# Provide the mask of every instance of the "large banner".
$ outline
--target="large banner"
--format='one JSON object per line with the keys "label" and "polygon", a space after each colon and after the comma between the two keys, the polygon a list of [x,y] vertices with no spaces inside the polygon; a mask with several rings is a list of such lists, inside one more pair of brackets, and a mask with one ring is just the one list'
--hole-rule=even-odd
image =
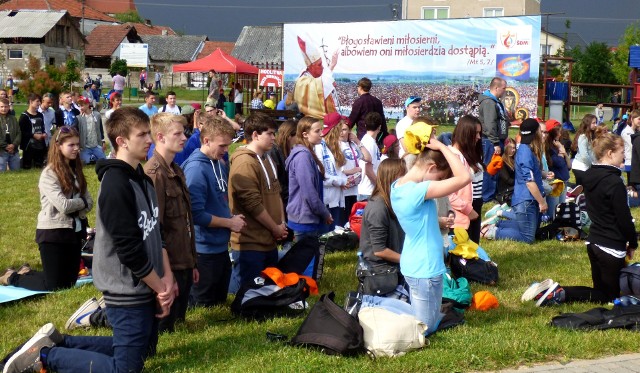
{"label": "large banner", "polygon": [[324,113],[336,111],[348,116],[353,101],[358,97],[356,83],[361,77],[368,77],[373,83],[372,94],[382,100],[387,118],[401,118],[403,114],[403,103],[409,95],[423,97],[423,111],[443,123],[454,123],[459,116],[466,114],[477,114],[477,96],[488,88],[490,80],[496,76],[506,79],[509,88],[503,100],[513,122],[527,114],[536,114],[540,51],[540,16],[510,17],[346,23],[284,24],[284,44],[285,88],[293,92],[301,111],[306,114],[321,117]]}

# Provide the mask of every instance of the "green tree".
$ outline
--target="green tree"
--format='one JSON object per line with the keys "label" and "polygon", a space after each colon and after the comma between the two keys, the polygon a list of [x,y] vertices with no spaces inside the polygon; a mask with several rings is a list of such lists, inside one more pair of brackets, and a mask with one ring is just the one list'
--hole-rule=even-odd
{"label": "green tree", "polygon": [[[592,42],[583,51],[581,47],[576,47],[565,53],[575,60],[572,72],[572,78],[573,82],[603,84],[618,84],[611,66],[612,60],[612,54],[609,48],[605,43],[597,42]],[[605,101],[608,102],[612,91],[608,88],[589,88],[584,98],[587,101],[601,102]]]}
{"label": "green tree", "polygon": [[132,10],[122,13],[114,14],[113,17],[122,23],[132,22],[133,23],[145,23],[145,20],[139,15],[137,11]]}
{"label": "green tree", "polygon": [[68,85],[69,89],[71,89],[73,83],[79,81],[81,76],[80,77],[79,63],[75,59],[69,58],[66,62],[64,70],[61,77],[66,87]]}
{"label": "green tree", "polygon": [[116,58],[116,60],[110,65],[109,72],[111,76],[113,76],[117,74],[115,73],[119,73],[123,76],[129,75],[128,74],[128,70],[127,63],[126,59],[122,59]]}
{"label": "green tree", "polygon": [[640,22],[636,22],[628,26],[622,36],[621,36],[617,50],[613,53],[612,60],[612,69],[618,83],[621,84],[628,84],[628,76],[631,69],[628,67],[629,47],[633,45],[640,45]]}

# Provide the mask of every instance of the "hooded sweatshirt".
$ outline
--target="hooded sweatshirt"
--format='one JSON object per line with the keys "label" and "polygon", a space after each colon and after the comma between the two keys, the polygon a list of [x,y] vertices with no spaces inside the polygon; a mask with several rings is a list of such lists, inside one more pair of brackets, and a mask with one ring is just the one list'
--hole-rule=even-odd
{"label": "hooded sweatshirt", "polygon": [[240,233],[231,232],[231,246],[233,250],[240,250],[269,251],[276,249],[276,241],[271,232],[255,218],[265,210],[276,224],[281,224],[284,220],[284,211],[280,194],[280,186],[274,161],[266,153],[261,158],[254,152],[246,147],[239,147],[230,158],[229,191],[229,204],[232,215],[244,214],[246,225]]}
{"label": "hooded sweatshirt", "polygon": [[627,201],[627,193],[624,183],[621,178],[621,171],[616,167],[608,165],[598,165],[594,164],[586,172],[583,183],[584,191],[587,202],[587,212],[592,222],[587,241],[608,248],[625,252],[627,244],[631,248],[638,248],[635,228]]}
{"label": "hooded sweatshirt", "polygon": [[203,254],[219,254],[227,251],[231,232],[228,228],[214,227],[209,227],[212,217],[231,218],[231,213],[229,208],[228,185],[228,166],[219,160],[212,160],[202,153],[200,149],[196,149],[183,164],[186,181],[191,197],[191,203],[195,227],[196,251]]}
{"label": "hooded sweatshirt", "polygon": [[323,202],[323,189],[322,176],[310,150],[302,145],[295,145],[285,163],[286,169],[289,175],[289,200],[287,206],[288,224],[291,229],[299,231],[304,231],[304,227],[299,225],[314,225],[319,226],[330,215],[329,211]]}
{"label": "hooded sweatshirt", "polygon": [[142,166],[134,169],[124,161],[115,159],[98,160],[96,168],[100,184],[96,214],[96,235],[94,247],[93,277],[95,286],[102,291],[107,305],[126,307],[137,306],[147,304],[155,299],[154,292],[141,279],[150,274],[153,269],[161,278],[164,274],[163,263],[163,244],[160,228],[158,203],[152,182],[144,173]]}
{"label": "hooded sweatshirt", "polygon": [[482,124],[482,128],[483,136],[489,139],[494,146],[499,145],[501,140],[505,140],[508,136],[508,124],[506,118],[506,112],[502,103],[488,90],[487,90],[478,97],[479,103],[479,118]]}
{"label": "hooded sweatshirt", "polygon": [[631,161],[631,170],[629,176],[629,183],[633,185],[640,184],[640,132],[635,134],[631,135],[632,148]]}

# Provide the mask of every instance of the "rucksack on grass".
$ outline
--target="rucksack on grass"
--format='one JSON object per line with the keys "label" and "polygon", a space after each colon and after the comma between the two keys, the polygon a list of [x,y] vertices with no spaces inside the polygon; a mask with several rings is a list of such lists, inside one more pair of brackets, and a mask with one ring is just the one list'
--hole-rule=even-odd
{"label": "rucksack on grass", "polygon": [[[306,307],[306,300],[309,295],[309,288],[305,279],[301,277],[296,285],[281,287],[277,285],[270,279],[266,279],[262,277],[256,277],[253,281],[242,285],[230,307],[232,312],[237,315],[250,319],[263,320],[274,317],[281,316],[296,316],[301,314]],[[296,303],[302,306],[302,308],[296,306]]]}
{"label": "rucksack on grass", "polygon": [[551,319],[551,325],[559,328],[585,330],[625,329],[636,331],[640,331],[640,305],[630,305],[626,306],[614,306],[611,310],[601,307],[592,309],[582,313],[564,313]]}
{"label": "rucksack on grass", "polygon": [[334,293],[332,292],[327,294],[322,295],[318,301],[311,309],[308,315],[300,327],[296,335],[291,339],[290,343],[295,346],[317,348],[329,355],[356,355],[365,352],[364,345],[363,329],[355,318],[333,301]]}

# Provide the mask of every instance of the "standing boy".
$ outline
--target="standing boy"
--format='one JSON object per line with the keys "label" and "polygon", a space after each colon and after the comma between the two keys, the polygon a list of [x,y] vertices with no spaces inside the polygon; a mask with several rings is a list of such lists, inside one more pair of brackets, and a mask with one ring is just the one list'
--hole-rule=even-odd
{"label": "standing boy", "polygon": [[371,162],[364,161],[365,165],[362,179],[358,185],[358,201],[367,200],[371,195],[376,184],[377,176],[377,170],[380,163],[381,154],[376,142],[376,137],[380,131],[384,122],[384,118],[377,112],[370,112],[365,117],[365,125],[366,133],[361,140],[361,144],[371,155]]}
{"label": "standing boy", "polygon": [[183,130],[186,120],[183,116],[167,113],[161,113],[151,118],[151,133],[156,145],[153,155],[144,166],[145,172],[151,179],[157,192],[159,214],[159,218],[166,247],[170,260],[171,269],[178,285],[178,293],[171,309],[169,316],[160,320],[159,328],[161,332],[166,331],[173,332],[175,321],[184,321],[186,313],[191,285],[198,282],[199,273],[196,267],[196,259],[193,218],[191,211],[191,200],[184,173],[178,164],[173,161],[177,153],[181,152],[186,141],[186,137]]}
{"label": "standing boy", "polygon": [[109,120],[108,135],[116,153],[116,159],[101,160],[96,167],[100,184],[96,217],[97,232],[94,249],[93,277],[95,286],[103,292],[108,319],[113,328],[113,337],[93,336],[62,336],[52,324],[45,325],[15,354],[6,363],[5,372],[37,371],[42,368],[60,373],[71,372],[142,372],[146,357],[155,351],[158,337],[158,318],[167,316],[175,296],[175,285],[166,250],[162,246],[162,239],[160,231],[158,204],[152,182],[144,173],[141,164],[151,143],[148,117],[136,108],[124,107],[114,112]]}
{"label": "standing boy", "polygon": [[228,191],[228,167],[223,158],[231,142],[235,132],[229,123],[220,116],[201,118],[201,146],[192,153],[183,165],[189,191],[192,197],[192,208],[195,226],[196,240],[197,264],[201,275],[200,281],[192,287],[190,303],[199,306],[212,306],[225,303],[227,296],[231,273],[231,263],[228,250],[231,232],[240,232],[246,226],[243,214],[232,215],[229,208]]}
{"label": "standing boy", "polygon": [[267,153],[273,147],[276,125],[273,119],[263,114],[252,114],[245,120],[245,135],[248,145],[237,149],[230,158],[229,201],[232,215],[243,214],[247,226],[239,232],[231,232],[232,258],[235,262],[233,267],[230,291],[234,293],[245,283],[258,276],[263,269],[277,264],[278,257],[276,241],[287,237],[287,230],[284,220],[284,213],[282,201],[280,197],[280,187],[274,162]]}
{"label": "standing boy", "polygon": [[19,148],[21,140],[21,131],[15,116],[9,114],[10,107],[8,98],[0,98],[0,128],[5,133],[4,137],[0,137],[0,172],[7,171],[7,165],[12,172],[20,169],[20,163]]}

